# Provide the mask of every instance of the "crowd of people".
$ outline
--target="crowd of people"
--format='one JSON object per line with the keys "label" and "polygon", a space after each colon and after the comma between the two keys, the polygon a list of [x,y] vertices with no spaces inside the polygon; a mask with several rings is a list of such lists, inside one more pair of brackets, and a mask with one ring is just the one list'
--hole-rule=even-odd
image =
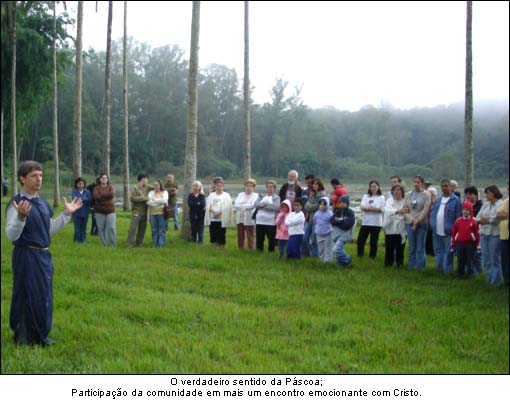
{"label": "crowd of people", "polygon": [[[204,242],[204,228],[208,227],[211,246],[222,248],[226,245],[227,227],[235,224],[237,228],[237,244],[239,249],[256,249],[262,252],[267,245],[268,252],[274,252],[277,247],[279,258],[299,259],[303,257],[317,257],[323,262],[333,262],[342,267],[352,266],[353,258],[345,249],[346,244],[354,241],[354,228],[358,219],[360,226],[356,242],[356,253],[359,258],[364,257],[367,240],[369,244],[369,257],[375,259],[378,253],[380,232],[384,231],[384,266],[401,268],[404,264],[405,245],[408,244],[407,268],[426,269],[427,255],[433,256],[437,270],[446,273],[453,273],[455,255],[458,261],[457,275],[473,277],[485,270],[487,282],[497,286],[502,278],[508,287],[508,198],[504,199],[497,185],[490,185],[483,190],[487,201],[481,202],[476,186],[465,187],[463,203],[456,181],[444,178],[440,182],[440,192],[421,176],[414,176],[411,190],[407,191],[400,177],[390,177],[391,190],[383,195],[379,181],[371,180],[361,200],[359,219],[350,207],[351,198],[347,190],[336,177],[332,179],[329,194],[322,178],[311,175],[306,176],[303,188],[297,171],[291,169],[286,183],[278,190],[275,180],[265,182],[265,193],[256,193],[256,180],[247,179],[243,190],[234,201],[225,190],[222,177],[215,177],[206,194],[200,181],[193,182],[192,192],[187,195],[192,241],[200,244]],[[174,229],[179,230],[177,200],[178,186],[172,174],[168,174],[165,186],[158,180],[149,185],[147,175],[141,174],[130,192],[132,215],[126,246],[140,246],[144,238],[147,222],[150,221],[153,247],[165,247],[169,220],[173,221]],[[97,231],[103,244],[116,246],[114,191],[106,174],[101,174],[95,183],[87,188],[83,178],[76,178],[72,197],[81,199],[84,206],[73,215],[75,242],[86,242],[86,218],[90,212],[97,228],[93,226],[91,232]]]}
{"label": "crowd of people", "polygon": [[[302,188],[297,170],[290,170],[287,182],[278,190],[275,180],[267,180],[264,193],[257,194],[255,179],[245,180],[244,189],[234,201],[225,190],[222,177],[215,177],[206,196],[201,182],[195,181],[186,199],[189,210],[192,243],[204,243],[204,228],[208,225],[210,242],[214,247],[225,248],[227,227],[235,224],[237,228],[237,247],[241,249],[264,251],[266,239],[268,252],[274,252],[277,246],[279,258],[296,259],[315,256],[325,263],[331,262],[341,267],[353,267],[353,257],[346,251],[346,244],[353,242],[357,218],[361,222],[356,243],[357,258],[364,257],[365,244],[369,240],[369,258],[376,259],[379,247],[381,229],[384,233],[384,267],[403,267],[406,242],[408,246],[407,268],[426,270],[427,255],[434,255],[436,270],[446,273],[454,272],[454,258],[457,257],[457,275],[472,277],[484,271],[488,284],[509,286],[509,258],[508,201],[495,184],[484,188],[486,202],[482,202],[475,186],[465,187],[463,203],[455,181],[442,178],[440,182],[441,194],[420,176],[414,176],[411,190],[406,191],[404,183],[398,176],[390,177],[391,190],[383,196],[378,180],[371,180],[359,206],[360,218],[356,217],[347,188],[336,178],[331,180],[331,192],[327,192],[325,183],[320,177],[308,175]],[[81,176],[75,180],[70,204],[64,198],[64,212],[53,220],[53,208],[38,194],[42,181],[42,166],[33,160],[20,163],[18,177],[23,190],[8,203],[6,214],[6,235],[15,245],[13,257],[14,282],[10,321],[16,343],[53,344],[47,335],[51,328],[53,264],[48,250],[51,235],[62,228],[72,216],[75,243],[87,243],[87,220],[92,216],[91,235],[98,235],[102,245],[117,246],[115,203],[115,192],[107,174],[102,173],[89,187]],[[153,247],[165,247],[169,220],[173,222],[174,229],[179,230],[177,199],[178,185],[171,173],[164,184],[157,179],[149,186],[147,175],[140,174],[129,192],[132,212],[126,247],[142,246],[148,221],[150,222]]]}

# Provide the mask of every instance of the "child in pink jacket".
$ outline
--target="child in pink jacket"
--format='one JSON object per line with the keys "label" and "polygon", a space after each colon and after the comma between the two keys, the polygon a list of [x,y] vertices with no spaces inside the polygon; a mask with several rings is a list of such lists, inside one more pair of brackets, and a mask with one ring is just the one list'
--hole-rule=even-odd
{"label": "child in pink jacket", "polygon": [[279,257],[282,258],[284,253],[289,236],[288,230],[288,226],[285,224],[285,220],[292,210],[292,206],[289,200],[284,200],[281,204],[279,208],[279,212],[276,218],[276,225],[277,229],[276,238],[278,241]]}

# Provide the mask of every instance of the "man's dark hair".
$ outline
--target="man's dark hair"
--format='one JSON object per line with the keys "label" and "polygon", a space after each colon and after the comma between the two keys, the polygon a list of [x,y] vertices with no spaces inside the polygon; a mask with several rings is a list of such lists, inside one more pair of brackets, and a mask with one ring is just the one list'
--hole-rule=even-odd
{"label": "man's dark hair", "polygon": [[415,175],[417,176],[414,176],[413,180],[416,179],[420,180],[422,184],[425,184],[425,180],[423,176],[419,175]]}
{"label": "man's dark hair", "polygon": [[29,161],[23,161],[20,165],[18,169],[18,174],[17,174],[19,182],[22,183],[20,179],[20,177],[26,177],[29,173],[33,171],[33,170],[42,171],[42,166],[39,162],[31,160],[27,160]]}
{"label": "man's dark hair", "polygon": [[74,188],[78,189],[77,188],[77,184],[81,181],[84,183],[84,187],[86,187],[86,181],[81,177],[79,177],[74,180]]}
{"label": "man's dark hair", "polygon": [[294,203],[297,203],[301,205],[302,207],[303,205],[303,200],[300,198],[295,198],[294,201]]}
{"label": "man's dark hair", "polygon": [[148,176],[144,174],[140,174],[137,176],[137,180],[138,182],[145,178],[148,178]]}
{"label": "man's dark hair", "polygon": [[330,184],[333,185],[337,185],[337,186],[341,184],[339,180],[337,178],[333,178],[332,180],[331,178]]}
{"label": "man's dark hair", "polygon": [[307,175],[305,178],[305,181],[310,179],[314,179],[315,177],[314,175],[310,174],[311,175]]}
{"label": "man's dark hair", "polygon": [[478,189],[477,190],[476,186],[469,186],[464,189],[464,194],[473,194],[477,196],[478,198],[479,194]]}

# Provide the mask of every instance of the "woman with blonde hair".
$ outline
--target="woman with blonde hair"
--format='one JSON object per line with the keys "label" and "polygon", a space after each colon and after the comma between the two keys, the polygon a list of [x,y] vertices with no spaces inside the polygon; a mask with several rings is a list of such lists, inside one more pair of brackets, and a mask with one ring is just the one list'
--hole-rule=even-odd
{"label": "woman with blonde hair", "polygon": [[202,244],[203,242],[204,223],[206,204],[206,200],[201,182],[196,180],[192,185],[192,192],[188,196],[189,215],[190,219],[191,229],[191,234],[192,242],[195,243]]}
{"label": "woman with blonde hair", "polygon": [[230,195],[224,191],[224,183],[221,178],[217,180],[215,187],[216,191],[209,194],[206,204],[205,225],[209,225],[210,237],[210,241],[213,247],[217,247],[224,248],[226,244],[226,230],[228,226],[232,224],[233,216],[233,212],[232,201]]}
{"label": "woman with blonde hair", "polygon": [[165,218],[164,211],[164,206],[168,204],[168,192],[164,188],[160,180],[156,180],[153,184],[153,190],[148,193],[148,199],[147,203],[148,207],[148,214],[151,226],[153,247],[164,247],[166,243],[166,234],[168,227],[168,222]]}

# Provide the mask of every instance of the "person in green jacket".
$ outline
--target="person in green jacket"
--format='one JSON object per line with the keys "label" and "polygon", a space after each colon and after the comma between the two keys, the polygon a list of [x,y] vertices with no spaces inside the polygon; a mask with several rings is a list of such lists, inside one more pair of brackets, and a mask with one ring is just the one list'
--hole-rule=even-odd
{"label": "person in green jacket", "polygon": [[148,183],[148,177],[144,174],[139,174],[137,178],[137,183],[130,189],[130,199],[132,210],[131,222],[126,243],[126,247],[131,247],[135,246],[138,247],[142,244],[146,230],[147,224],[147,204],[149,188]]}
{"label": "person in green jacket", "polygon": [[167,181],[165,184],[165,189],[168,193],[168,203],[169,207],[173,209],[174,213],[173,214],[174,229],[177,230],[179,229],[178,214],[177,199],[178,189],[178,185],[174,179],[174,175],[168,173],[167,177]]}

